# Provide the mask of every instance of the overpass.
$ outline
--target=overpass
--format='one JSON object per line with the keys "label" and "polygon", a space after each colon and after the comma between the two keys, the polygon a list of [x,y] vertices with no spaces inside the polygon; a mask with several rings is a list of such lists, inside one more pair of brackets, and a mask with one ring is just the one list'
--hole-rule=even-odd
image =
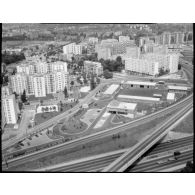
{"label": "overpass", "polygon": [[145,136],[147,137],[133,147],[131,148],[117,159],[107,167],[104,170],[103,168],[103,172],[122,172],[124,171],[137,160],[146,152],[172,129],[175,124],[173,125],[176,121],[178,122],[180,118],[186,114],[187,113],[192,111],[193,107],[193,102],[192,102],[182,109],[177,113],[174,115],[163,124],[158,127],[151,135]]}

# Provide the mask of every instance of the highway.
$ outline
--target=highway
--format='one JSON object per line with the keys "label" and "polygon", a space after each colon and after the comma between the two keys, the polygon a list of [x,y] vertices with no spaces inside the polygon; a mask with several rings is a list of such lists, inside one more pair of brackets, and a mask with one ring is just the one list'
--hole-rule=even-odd
{"label": "highway", "polygon": [[[66,162],[51,166],[33,170],[29,170],[29,171],[54,172],[85,172],[100,171],[105,167],[107,166],[115,160],[121,155],[129,149],[121,149],[123,150],[119,150],[89,157],[72,161],[68,162]],[[147,156],[140,160],[139,164],[140,164],[151,158],[153,159],[155,155],[156,156],[157,156],[162,153],[169,151],[173,151],[177,150],[181,151],[184,148],[189,147],[193,145],[193,136],[190,136],[182,138],[169,142],[161,143],[155,146],[147,155]]]}
{"label": "highway", "polygon": [[48,127],[53,125],[54,124],[58,121],[65,118],[65,117],[69,117],[75,113],[83,103],[89,103],[92,99],[92,97],[106,84],[100,84],[83,99],[76,105],[71,109],[63,113],[52,118],[45,122],[38,125],[33,128],[28,130],[28,133],[21,136],[22,135],[18,135],[17,137],[10,141],[2,144],[2,150],[4,150],[12,146],[32,134],[40,131]]}
{"label": "highway", "polygon": [[[181,108],[186,106],[187,105],[192,102],[193,98],[192,100],[193,95],[190,95],[184,99],[179,102],[178,102],[173,105],[161,110],[133,121],[116,127],[99,132],[80,138],[70,141],[69,142],[57,145],[50,148],[44,149],[40,151],[34,152],[34,153],[12,159],[7,161],[9,163],[9,167],[17,166],[17,165],[25,163],[29,161],[37,159],[46,156],[71,148],[82,145],[95,140],[118,133],[123,131],[128,130],[131,128],[144,123],[153,119],[157,118],[173,111]],[[3,162],[3,168],[5,168],[5,162]]]}
{"label": "highway", "polygon": [[192,101],[191,103],[182,109],[177,113],[167,120],[164,124],[160,126],[150,135],[146,136],[147,137],[133,147],[131,148],[112,163],[107,167],[104,170],[103,168],[103,172],[123,172],[147,151],[163,137],[167,134],[167,132],[171,129],[173,125],[172,124],[176,122],[183,116],[188,112],[192,110],[193,105]]}
{"label": "highway", "polygon": [[[171,154],[164,156],[160,157],[162,158],[155,159],[148,161],[142,163],[137,165],[133,168],[128,171],[129,172],[160,172],[164,170],[164,169],[171,168],[174,170],[174,166],[183,165],[184,167],[187,161],[192,161],[193,159],[193,148],[190,149],[183,152],[181,152],[181,154],[178,158],[178,160],[168,160],[173,157],[175,156],[172,154]],[[157,163],[160,162],[161,160],[161,163]]]}
{"label": "highway", "polygon": [[[123,131],[128,130],[131,128],[144,123],[153,119],[157,118],[173,111],[181,108],[186,106],[187,105],[192,102],[192,99],[193,95],[190,95],[184,99],[166,108],[151,114],[140,118],[128,123],[109,129],[99,132],[80,138],[70,141],[69,142],[57,145],[50,148],[44,149],[40,151],[35,152],[31,154],[28,154],[24,156],[18,157],[14,159],[8,160],[9,167],[17,166],[17,165],[21,164],[46,156],[71,148],[82,145],[95,140],[118,133]],[[5,162],[3,162],[3,168],[5,168]]]}

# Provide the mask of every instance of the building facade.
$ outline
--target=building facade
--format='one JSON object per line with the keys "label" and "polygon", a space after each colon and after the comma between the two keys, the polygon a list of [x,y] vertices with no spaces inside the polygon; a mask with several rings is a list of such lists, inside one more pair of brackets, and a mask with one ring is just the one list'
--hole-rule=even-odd
{"label": "building facade", "polygon": [[84,61],[84,71],[88,74],[95,74],[99,76],[99,75],[103,74],[103,68],[101,64],[102,63],[90,61]]}

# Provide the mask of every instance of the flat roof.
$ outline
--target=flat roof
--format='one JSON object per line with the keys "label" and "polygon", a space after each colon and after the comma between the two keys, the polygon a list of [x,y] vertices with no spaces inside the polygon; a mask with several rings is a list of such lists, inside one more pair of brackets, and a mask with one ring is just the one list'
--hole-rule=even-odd
{"label": "flat roof", "polygon": [[141,96],[137,96],[123,95],[118,95],[118,98],[134,99],[141,100],[157,101],[160,101],[160,98],[148,97]]}
{"label": "flat roof", "polygon": [[167,89],[180,90],[186,90],[184,91],[188,90],[188,87],[183,86],[179,86],[170,85],[166,86],[169,88]]}
{"label": "flat roof", "polygon": [[156,82],[152,82],[138,81],[128,81],[124,83],[127,84],[131,84],[140,85],[144,85],[155,86],[156,84]]}
{"label": "flat roof", "polygon": [[167,100],[174,100],[175,98],[175,93],[168,93],[167,96]]}
{"label": "flat roof", "polygon": [[110,85],[108,88],[107,88],[105,92],[102,93],[106,95],[111,95],[118,89],[119,85],[115,84]]}
{"label": "flat roof", "polygon": [[114,100],[110,102],[107,107],[110,108],[117,108],[122,109],[135,110],[135,109],[137,105],[136,103],[132,103],[120,102],[116,100]]}

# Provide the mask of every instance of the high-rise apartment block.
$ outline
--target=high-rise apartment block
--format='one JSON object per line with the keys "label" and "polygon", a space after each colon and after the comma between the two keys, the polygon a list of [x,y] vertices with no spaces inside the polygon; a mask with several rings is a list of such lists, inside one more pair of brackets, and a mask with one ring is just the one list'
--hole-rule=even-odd
{"label": "high-rise apartment block", "polygon": [[63,53],[66,54],[73,54],[78,55],[82,54],[82,46],[78,44],[78,45],[75,43],[70,43],[70,44],[63,46]]}
{"label": "high-rise apartment block", "polygon": [[134,72],[143,74],[152,75],[154,76],[159,74],[159,63],[157,62],[149,61],[151,60],[140,59],[126,58],[125,61],[125,69],[127,72],[131,71],[129,72]]}
{"label": "high-rise apartment block", "polygon": [[8,96],[7,96],[3,98],[2,97],[3,112],[5,119],[3,119],[5,123],[5,120],[7,124],[15,124],[17,123],[18,115],[18,109],[15,99],[15,95],[13,94]]}
{"label": "high-rise apartment block", "polygon": [[37,75],[33,77],[34,93],[35,97],[44,97],[46,96],[46,92],[45,79],[43,75]]}

